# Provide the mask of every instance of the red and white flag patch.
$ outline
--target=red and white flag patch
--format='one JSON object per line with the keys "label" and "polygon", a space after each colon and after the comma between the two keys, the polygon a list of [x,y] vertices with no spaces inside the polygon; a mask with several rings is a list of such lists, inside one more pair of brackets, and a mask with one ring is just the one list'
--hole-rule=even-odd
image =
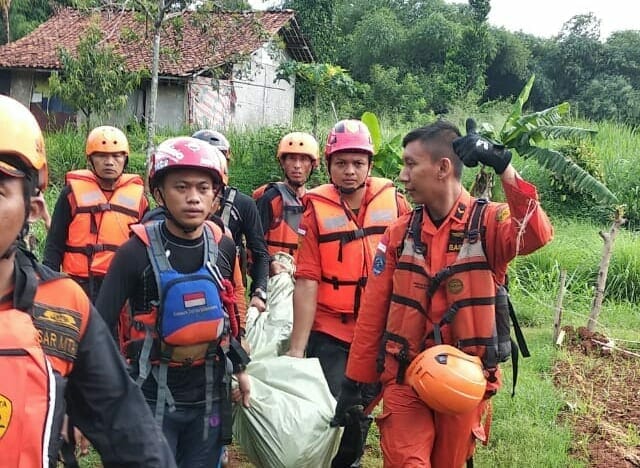
{"label": "red and white flag patch", "polygon": [[194,292],[192,293],[188,293],[183,295],[184,307],[187,308],[202,306],[206,305],[206,298],[204,292]]}

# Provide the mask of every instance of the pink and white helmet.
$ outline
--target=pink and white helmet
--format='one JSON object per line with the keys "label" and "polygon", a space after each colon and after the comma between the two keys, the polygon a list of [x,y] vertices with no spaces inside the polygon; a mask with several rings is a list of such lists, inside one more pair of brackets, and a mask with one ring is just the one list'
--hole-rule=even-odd
{"label": "pink and white helmet", "polygon": [[173,169],[196,169],[211,173],[215,184],[224,184],[227,177],[226,170],[221,161],[226,161],[224,156],[218,149],[206,142],[195,138],[185,136],[167,139],[158,146],[152,155],[149,176],[149,185],[151,189],[157,187],[164,173]]}

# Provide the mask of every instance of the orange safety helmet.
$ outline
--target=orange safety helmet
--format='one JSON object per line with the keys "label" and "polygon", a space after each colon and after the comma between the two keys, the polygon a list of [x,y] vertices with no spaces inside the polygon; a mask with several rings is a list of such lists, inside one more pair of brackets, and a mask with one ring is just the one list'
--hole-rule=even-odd
{"label": "orange safety helmet", "polygon": [[343,120],[335,124],[328,136],[325,148],[325,158],[329,163],[329,159],[332,154],[341,151],[348,151],[361,152],[372,156],[374,151],[371,134],[367,126],[362,122],[358,120]]}
{"label": "orange safety helmet", "polygon": [[[0,150],[0,154],[4,154],[17,157],[27,168],[33,170],[38,176],[33,178],[34,182],[33,188],[44,192],[48,182],[48,172],[44,140],[39,124],[29,109],[17,101],[4,95],[0,95]],[[0,170],[9,175],[17,175],[21,169],[15,168],[7,162],[0,160]]]}
{"label": "orange safety helmet", "polygon": [[97,152],[106,153],[118,153],[122,152],[129,156],[129,146],[128,141],[124,133],[117,128],[110,126],[100,126],[93,129],[89,134],[86,141],[86,156],[88,157]]}
{"label": "orange safety helmet", "polygon": [[481,401],[485,393],[487,383],[484,375],[482,363],[479,357],[469,355],[450,345],[436,345],[420,353],[411,363],[406,372],[407,382],[413,389],[424,403],[436,412],[451,414],[461,414],[469,412],[476,408]]}
{"label": "orange safety helmet", "polygon": [[276,159],[280,161],[281,157],[286,154],[303,154],[309,156],[312,161],[312,167],[315,168],[318,166],[319,154],[319,146],[315,138],[311,134],[303,132],[293,132],[284,136],[279,143],[276,155]]}

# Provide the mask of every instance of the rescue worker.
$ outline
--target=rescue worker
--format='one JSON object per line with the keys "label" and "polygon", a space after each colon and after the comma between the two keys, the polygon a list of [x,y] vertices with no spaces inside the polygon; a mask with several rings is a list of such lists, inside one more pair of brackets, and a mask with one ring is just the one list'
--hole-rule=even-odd
{"label": "rescue worker", "polygon": [[318,143],[312,135],[304,132],[294,132],[286,135],[280,140],[277,151],[276,156],[284,174],[284,181],[264,185],[255,190],[252,195],[255,200],[260,216],[263,230],[270,256],[270,274],[275,275],[285,270],[285,266],[275,259],[275,253],[283,252],[294,257],[294,263],[297,256],[298,242],[298,228],[304,209],[302,200],[306,192],[306,184],[313,170],[318,167],[319,153]]}
{"label": "rescue worker", "polygon": [[[472,458],[476,438],[486,442],[486,433],[480,420],[490,398],[500,386],[496,331],[498,286],[504,283],[508,263],[517,255],[529,254],[552,240],[553,229],[539,203],[535,187],[522,179],[510,163],[511,152],[482,138],[474,132],[475,124],[469,119],[465,138],[452,123],[441,121],[411,131],[403,139],[403,168],[399,177],[417,206],[411,214],[404,215],[390,226],[377,248],[372,273],[365,292],[346,369],[346,378],[333,422],[344,425],[355,406],[363,404],[359,388],[368,383],[382,381],[383,412],[378,418],[385,467],[460,467]],[[441,368],[464,356],[480,357],[486,379],[486,389],[469,412],[456,413],[451,405],[459,395],[453,390],[446,392],[439,412],[430,408],[407,383],[411,376],[406,370],[419,352],[437,346],[454,345],[464,353],[431,364]],[[501,180],[508,203],[488,202],[471,197],[461,184],[462,166],[475,167],[480,163],[494,169]],[[449,374],[450,383],[456,388],[453,375]]]}
{"label": "rescue worker", "polygon": [[43,263],[56,271],[62,270],[79,283],[93,302],[96,299],[103,279],[118,247],[128,239],[130,234],[129,225],[137,223],[148,209],[148,203],[144,195],[144,185],[140,175],[124,173],[128,163],[129,145],[126,137],[121,130],[110,126],[99,126],[90,132],[86,141],[86,155],[89,169],[70,171],[66,176],[66,183],[57,200],[45,246]]}
{"label": "rescue worker", "polygon": [[[247,286],[247,273],[251,276],[250,294],[251,298],[249,306],[255,306],[261,313],[266,309],[268,272],[269,268],[269,256],[256,206],[252,198],[241,192],[235,187],[228,185],[228,174],[225,174],[226,178],[224,191],[221,195],[220,204],[215,214],[221,218],[233,237],[240,260],[242,269],[243,285]],[[195,132],[192,137],[205,141],[218,149],[225,156],[228,168],[231,155],[230,146],[226,137],[222,133],[212,130],[206,129]],[[248,272],[247,270],[247,248],[251,254],[251,264]]]}
{"label": "rescue worker", "polygon": [[[410,211],[410,206],[389,180],[370,176],[373,152],[372,140],[368,129],[362,122],[355,120],[344,120],[337,123],[330,132],[325,149],[325,156],[331,182],[308,191],[305,198],[306,208],[298,231],[301,237],[296,273],[296,282],[293,297],[294,316],[289,355],[300,358],[305,356],[318,358],[332,394],[338,399],[355,324],[360,310],[360,297],[371,270],[375,248],[387,226],[400,216]],[[370,423],[358,424],[346,426],[339,450],[332,463],[334,467],[358,466]],[[369,388],[368,400],[373,400],[377,392],[374,388]]]}
{"label": "rescue worker", "polygon": [[[244,370],[249,358],[232,335],[237,334],[232,314],[228,314],[232,330],[224,324],[227,319],[222,312],[229,311],[234,299],[229,286],[237,260],[234,241],[223,235],[219,227],[207,219],[215,200],[223,190],[223,171],[215,148],[200,140],[189,137],[176,137],[161,143],[152,156],[149,185],[158,204],[165,208],[165,220],[132,226],[135,235],[120,247],[106,277],[96,304],[111,331],[116,330],[121,347],[132,367],[132,371],[165,434],[179,466],[191,468],[216,466],[223,446],[231,441],[231,422],[230,380],[232,368],[240,387],[232,397],[249,405],[249,380]],[[130,312],[121,312],[126,301]]]}
{"label": "rescue worker", "polygon": [[0,233],[0,360],[0,448],[2,466],[57,466],[57,455],[62,441],[60,434],[66,399],[66,410],[99,453],[105,467],[126,466],[175,467],[168,444],[154,421],[139,389],[131,379],[102,319],[79,286],[72,280],[38,263],[32,255],[18,246],[28,230],[28,221],[40,218],[45,207],[40,194],[47,186],[47,165],[44,142],[38,123],[26,107],[9,97],[0,96],[0,216],[3,224]]}

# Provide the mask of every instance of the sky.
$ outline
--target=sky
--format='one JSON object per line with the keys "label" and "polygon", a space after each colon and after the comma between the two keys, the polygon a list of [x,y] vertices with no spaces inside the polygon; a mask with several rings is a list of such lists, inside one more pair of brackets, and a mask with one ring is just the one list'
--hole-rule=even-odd
{"label": "sky", "polygon": [[[491,11],[489,15],[489,23],[495,26],[502,26],[511,31],[521,31],[541,37],[549,38],[558,34],[563,24],[576,14],[586,14],[592,11],[601,21],[601,39],[605,39],[614,31],[630,29],[640,30],[640,3],[636,0],[491,0]],[[275,1],[249,0],[253,7],[257,7],[261,4],[278,3]],[[444,0],[450,3],[468,3],[463,0]]]}
{"label": "sky", "polygon": [[[522,31],[526,33],[541,37],[549,38],[558,34],[564,23],[577,14],[585,14],[592,12],[600,21],[601,39],[605,39],[614,31],[633,29],[640,30],[640,4],[635,0],[491,0],[491,9],[488,20],[493,26],[502,26],[511,31]],[[467,3],[459,0],[444,0],[450,3]]]}

